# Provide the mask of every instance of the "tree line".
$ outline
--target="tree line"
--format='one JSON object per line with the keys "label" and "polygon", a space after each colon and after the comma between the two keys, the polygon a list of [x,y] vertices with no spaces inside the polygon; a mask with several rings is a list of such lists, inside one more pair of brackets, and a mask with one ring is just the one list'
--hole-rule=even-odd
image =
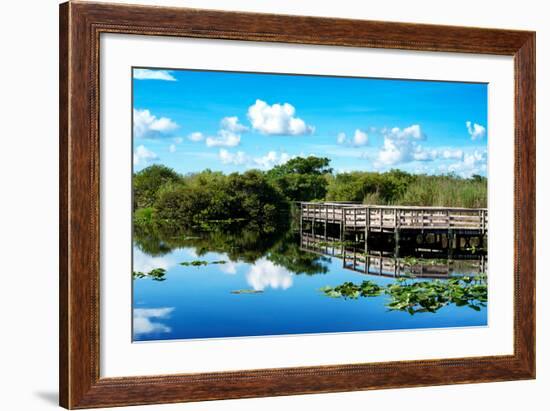
{"label": "tree line", "polygon": [[334,173],[328,158],[311,156],[294,158],[267,171],[251,170],[241,173],[226,174],[209,170],[186,175],[182,175],[163,165],[152,165],[134,174],[133,178],[134,224],[137,229],[177,227],[184,229],[190,228],[208,230],[216,226],[237,225],[268,232],[273,231],[282,224],[288,223],[292,203],[298,201],[352,201],[376,205],[405,205],[475,207],[487,207],[487,178],[477,175],[465,179],[453,174],[436,176],[411,174],[400,170],[391,170],[387,172],[358,172]]}

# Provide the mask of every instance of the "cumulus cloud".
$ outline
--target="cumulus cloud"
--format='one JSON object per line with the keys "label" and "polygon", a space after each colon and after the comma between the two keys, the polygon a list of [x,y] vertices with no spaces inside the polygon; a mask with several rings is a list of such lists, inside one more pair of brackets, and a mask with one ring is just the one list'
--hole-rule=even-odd
{"label": "cumulus cloud", "polygon": [[148,149],[143,145],[139,145],[135,150],[133,154],[133,162],[135,166],[139,166],[148,164],[157,160],[158,160],[158,155]]}
{"label": "cumulus cloud", "polygon": [[171,71],[167,70],[163,70],[141,69],[133,69],[133,78],[140,80],[156,80],[173,81],[177,81],[175,77],[172,76]]}
{"label": "cumulus cloud", "polygon": [[242,165],[249,161],[249,159],[244,152],[240,151],[236,152],[237,153],[232,153],[225,149],[220,149],[218,156],[220,160],[223,164]]}
{"label": "cumulus cloud", "polygon": [[228,130],[222,129],[218,131],[218,135],[214,137],[206,137],[206,145],[209,147],[234,147],[240,144],[240,139],[241,139],[240,135]]}
{"label": "cumulus cloud", "polygon": [[284,164],[293,157],[286,153],[279,153],[275,151],[269,151],[266,155],[259,157],[254,158],[253,161],[257,166],[263,169],[269,169],[277,165]]}
{"label": "cumulus cloud", "polygon": [[476,140],[485,137],[486,133],[486,129],[485,127],[481,125],[476,123],[472,123],[471,121],[466,121],[466,127],[470,136],[471,140]]}
{"label": "cumulus cloud", "polygon": [[175,144],[171,144],[169,147],[169,152],[172,153],[176,152],[176,146]]}
{"label": "cumulus cloud", "polygon": [[168,134],[172,131],[178,128],[178,125],[170,119],[166,117],[158,117],[154,115],[147,109],[139,110],[141,109],[133,109],[133,124],[134,136],[137,138],[158,138]]}
{"label": "cumulus cloud", "polygon": [[278,288],[285,290],[292,286],[293,282],[293,274],[283,267],[275,264],[265,258],[263,258],[256,261],[251,267],[246,276],[248,284],[255,290],[263,290],[267,288],[280,289]]}
{"label": "cumulus cloud", "polygon": [[356,128],[353,138],[353,145],[358,146],[363,146],[368,144],[368,137],[367,133],[361,130],[357,129]]}
{"label": "cumulus cloud", "polygon": [[343,132],[338,133],[336,140],[338,144],[346,144],[350,143],[356,147],[361,147],[367,145],[369,140],[368,135],[364,130],[356,129],[352,137],[351,136],[351,141],[347,137],[347,135]]}
{"label": "cumulus cloud", "polygon": [[133,332],[135,337],[146,334],[157,333],[167,333],[171,331],[171,328],[160,322],[154,320],[167,319],[174,310],[174,307],[164,307],[162,308],[155,308],[151,309],[137,308],[133,310]]}
{"label": "cumulus cloud", "polygon": [[219,149],[218,157],[223,164],[240,165],[245,165],[249,168],[258,168],[266,170],[278,165],[284,164],[293,157],[285,152],[270,151],[264,155],[255,157],[248,155],[242,151],[232,152],[226,149]]}
{"label": "cumulus cloud", "polygon": [[444,159],[462,159],[464,154],[462,150],[460,149],[442,149],[440,152],[440,157]]}
{"label": "cumulus cloud", "polygon": [[205,137],[203,133],[199,132],[193,132],[188,135],[188,138],[190,141],[197,142],[204,140]]}
{"label": "cumulus cloud", "polygon": [[220,121],[221,128],[230,131],[237,133],[243,132],[248,130],[248,127],[240,123],[239,124],[239,120],[237,116],[231,116],[229,117],[225,117]]}
{"label": "cumulus cloud", "polygon": [[482,174],[486,173],[487,167],[487,150],[476,150],[470,153],[465,153],[461,161],[450,164],[447,168],[447,172],[452,172],[462,177],[468,178],[475,174]]}
{"label": "cumulus cloud", "polygon": [[296,112],[295,107],[288,103],[270,105],[264,101],[258,99],[248,110],[248,117],[254,129],[264,134],[271,135],[305,135],[314,133],[314,127],[305,123],[303,120],[295,116]]}
{"label": "cumulus cloud", "polygon": [[426,138],[419,125],[412,125],[403,129],[397,127],[382,130],[384,138],[384,143],[382,148],[379,152],[377,162],[382,165],[394,165],[415,160],[422,161],[426,161],[432,159],[432,155],[421,148],[418,143]]}

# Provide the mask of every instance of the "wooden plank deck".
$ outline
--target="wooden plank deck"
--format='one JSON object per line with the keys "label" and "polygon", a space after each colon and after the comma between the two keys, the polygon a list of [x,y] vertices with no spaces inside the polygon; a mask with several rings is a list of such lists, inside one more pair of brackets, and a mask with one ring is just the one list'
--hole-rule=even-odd
{"label": "wooden plank deck", "polygon": [[299,204],[301,220],[330,224],[340,224],[344,231],[363,231],[394,232],[402,230],[458,230],[477,231],[484,235],[488,227],[488,213],[486,208],[429,207],[403,206],[385,206],[331,203],[319,203],[303,202]]}

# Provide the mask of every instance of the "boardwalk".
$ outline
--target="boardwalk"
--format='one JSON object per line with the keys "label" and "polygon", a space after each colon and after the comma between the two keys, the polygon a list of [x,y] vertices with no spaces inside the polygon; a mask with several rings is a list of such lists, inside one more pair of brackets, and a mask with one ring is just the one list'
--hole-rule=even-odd
{"label": "boardwalk", "polygon": [[345,231],[352,230],[363,230],[383,232],[393,232],[399,230],[454,230],[475,231],[485,235],[488,223],[487,209],[483,208],[420,207],[412,206],[384,206],[331,203],[311,203],[301,202],[300,207],[302,219],[321,223],[340,224]]}
{"label": "boardwalk", "polygon": [[298,204],[300,212],[300,231],[309,233],[316,238],[328,239],[330,237],[337,238],[341,241],[347,239],[355,241],[363,241],[367,250],[367,243],[373,236],[379,240],[391,236],[395,247],[395,251],[398,255],[400,246],[418,247],[423,245],[452,251],[461,248],[476,248],[483,247],[488,227],[488,213],[486,208],[427,207],[405,206],[384,206],[329,202],[321,203],[302,202]]}

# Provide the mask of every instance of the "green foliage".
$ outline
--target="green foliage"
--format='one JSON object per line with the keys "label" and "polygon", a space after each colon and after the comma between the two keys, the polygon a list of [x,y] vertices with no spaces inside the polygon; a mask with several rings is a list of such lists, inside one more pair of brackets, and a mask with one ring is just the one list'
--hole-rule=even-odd
{"label": "green foliage", "polygon": [[474,176],[470,179],[461,178],[455,175],[436,176],[418,175],[414,180],[407,188],[403,196],[397,204],[404,205],[415,205],[422,206],[426,205],[435,206],[447,206],[476,208],[487,207],[487,178],[479,176]]}
{"label": "green foliage", "polygon": [[330,160],[327,158],[322,158],[311,156],[306,158],[300,157],[293,158],[286,163],[275,167],[267,172],[267,179],[274,185],[291,201],[309,201],[317,199],[322,199],[326,196],[328,182],[324,176],[331,173],[333,169],[329,168]]}
{"label": "green foliage", "polygon": [[143,208],[140,208],[134,211],[134,225],[143,229],[151,228],[154,224],[154,209],[151,207],[147,207]]}
{"label": "green foliage", "polygon": [[398,170],[392,170],[386,173],[368,172],[358,172],[342,173],[330,178],[327,193],[327,199],[335,201],[354,201],[363,202],[369,204],[393,204],[397,202],[404,193],[408,185],[413,181],[415,177],[408,173]]}
{"label": "green foliage", "polygon": [[297,157],[293,158],[281,165],[276,166],[267,172],[269,177],[279,177],[291,174],[316,175],[330,174],[333,170],[329,167],[331,159],[312,156],[307,157]]}
{"label": "green foliage", "polygon": [[356,201],[374,205],[406,205],[460,207],[486,207],[487,201],[487,178],[476,175],[469,179],[461,178],[455,175],[436,176],[420,175],[414,175],[398,170],[392,170],[386,173],[366,172],[359,172],[343,173],[328,177],[328,184],[326,198],[333,201]]}
{"label": "green foliage", "polygon": [[[234,173],[227,176],[221,173],[206,171],[181,178],[179,183],[167,182],[157,191],[155,200],[153,204],[154,212],[154,223],[159,227],[190,227],[208,230],[221,225],[249,225],[266,232],[273,231],[288,215],[289,206],[287,201],[281,193],[272,185],[268,181],[264,173],[256,170],[248,171],[242,174]],[[141,225],[145,212],[136,212],[134,219],[136,225]]]}
{"label": "green foliage", "polygon": [[134,174],[133,180],[134,202],[134,210],[140,208],[151,207],[156,200],[158,192],[164,184],[171,183],[177,183],[181,182],[181,176],[173,170],[163,165],[153,165]]}
{"label": "green foliage", "polygon": [[356,172],[332,174],[329,158],[309,157],[297,157],[266,172],[255,170],[227,175],[209,170],[185,176],[179,175],[169,168],[159,165],[154,165],[142,170],[134,175],[134,228],[136,233],[144,232],[148,235],[157,231],[173,231],[192,230],[212,231],[238,227],[266,233],[277,231],[290,222],[290,202],[295,201],[353,201],[376,205],[405,205],[487,207],[487,178],[478,175],[466,180],[455,175],[439,176],[414,175],[398,170],[383,173],[373,172]]}

